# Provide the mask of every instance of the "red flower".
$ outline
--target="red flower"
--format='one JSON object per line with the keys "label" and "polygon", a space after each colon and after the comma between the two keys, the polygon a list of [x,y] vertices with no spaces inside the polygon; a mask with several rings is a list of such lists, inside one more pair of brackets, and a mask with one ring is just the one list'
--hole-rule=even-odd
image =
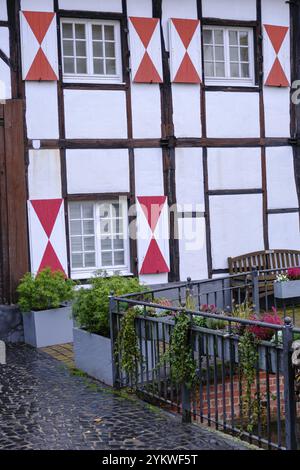
{"label": "red flower", "polygon": [[300,268],[291,268],[289,269],[287,274],[289,279],[292,280],[300,280]]}
{"label": "red flower", "polygon": [[[254,334],[259,340],[270,340],[273,336],[275,332],[275,330],[271,328],[256,326],[252,325],[247,329]],[[260,320],[256,315],[253,315],[250,319],[250,320],[255,321],[259,321],[276,325],[283,325],[283,320],[279,317],[275,308],[273,307],[272,309],[274,313],[265,313]]]}

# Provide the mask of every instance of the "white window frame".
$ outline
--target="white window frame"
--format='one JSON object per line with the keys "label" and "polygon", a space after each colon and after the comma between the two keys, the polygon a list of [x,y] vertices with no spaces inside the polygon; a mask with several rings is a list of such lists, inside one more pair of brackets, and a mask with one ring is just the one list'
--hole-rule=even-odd
{"label": "white window frame", "polygon": [[[95,253],[96,267],[73,268],[72,265],[71,229],[70,224],[71,221],[70,214],[68,218],[69,230],[70,264],[71,268],[71,278],[75,280],[88,279],[94,276],[97,271],[106,271],[108,275],[114,275],[116,272],[121,275],[127,276],[132,274],[130,271],[130,260],[129,237],[128,210],[127,198],[120,198],[117,200],[109,200],[79,201],[77,202],[82,204],[87,203],[93,204],[95,235]],[[100,206],[102,204],[114,204],[118,202],[122,207],[123,219],[124,249],[124,265],[108,267],[101,267],[101,251]],[[76,203],[77,201],[70,201],[70,203]]]}
{"label": "white window frame", "polygon": [[[60,23],[61,33],[61,56],[63,75],[63,81],[66,83],[78,83],[115,84],[123,84],[122,58],[121,41],[120,22],[112,20],[97,20],[87,19],[63,18]],[[87,68],[88,72],[87,74],[65,73],[64,70],[63,37],[63,32],[62,28],[64,23],[75,24],[73,23],[86,25],[86,36],[87,58]],[[106,75],[92,74],[93,66],[93,50],[92,29],[92,25],[109,25],[114,27],[115,35],[116,66],[116,75]]]}
{"label": "white window frame", "polygon": [[[205,68],[204,70],[205,84],[209,85],[218,86],[241,86],[250,87],[256,86],[255,81],[255,67],[254,44],[254,38],[253,29],[248,27],[213,26],[205,25],[202,30],[223,30],[225,34],[224,35],[224,55],[225,73],[225,77],[207,77],[205,74]],[[229,36],[229,31],[243,31],[248,33],[249,55],[249,66],[250,76],[249,78],[233,77],[230,76],[230,61]],[[205,62],[204,41],[203,44],[203,50],[204,64]]]}

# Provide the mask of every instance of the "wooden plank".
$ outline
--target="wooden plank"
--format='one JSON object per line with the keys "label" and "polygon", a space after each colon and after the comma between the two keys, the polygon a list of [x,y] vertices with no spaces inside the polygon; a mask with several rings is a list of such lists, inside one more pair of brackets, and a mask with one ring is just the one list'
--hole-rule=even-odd
{"label": "wooden plank", "polygon": [[[6,303],[7,301],[9,289],[9,280],[8,273],[9,269],[8,246],[8,234],[7,229],[8,225],[6,205],[6,169],[5,146],[4,125],[4,121],[0,127],[0,228],[1,226],[0,233],[0,303]],[[0,117],[4,118],[4,106],[0,104]]]}

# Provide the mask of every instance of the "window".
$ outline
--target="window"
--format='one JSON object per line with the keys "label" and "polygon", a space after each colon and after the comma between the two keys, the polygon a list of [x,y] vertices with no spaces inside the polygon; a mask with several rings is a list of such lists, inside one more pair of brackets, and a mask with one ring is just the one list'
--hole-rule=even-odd
{"label": "window", "polygon": [[93,81],[99,83],[103,82],[116,83],[120,83],[122,79],[121,62],[120,25],[117,21],[89,21],[80,20],[63,20],[61,25],[62,31],[62,41],[63,71],[64,81],[69,82],[75,81],[86,82]]}
{"label": "window", "polygon": [[69,202],[69,209],[70,249],[71,253],[71,265],[72,277],[77,278],[81,278],[88,277],[97,270],[101,269],[109,271],[118,271],[126,273],[128,272],[127,206],[126,201],[107,201],[103,202]]}
{"label": "window", "polygon": [[228,84],[228,82],[233,85],[254,85],[254,64],[253,41],[253,30],[245,28],[233,28],[205,27],[203,32],[204,54],[204,69],[206,82],[216,84]]}

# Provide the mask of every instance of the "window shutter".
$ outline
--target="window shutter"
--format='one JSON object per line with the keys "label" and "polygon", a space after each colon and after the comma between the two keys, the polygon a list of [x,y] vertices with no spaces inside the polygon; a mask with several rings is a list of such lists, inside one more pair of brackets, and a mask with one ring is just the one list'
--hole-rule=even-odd
{"label": "window shutter", "polygon": [[21,11],[20,14],[22,51],[22,64],[23,80],[30,81],[58,81],[57,35],[56,30],[56,14],[52,12],[43,12]]}
{"label": "window shutter", "polygon": [[289,57],[289,46],[288,35],[289,28],[286,26],[269,25],[265,24],[264,27],[264,74],[265,86],[280,87],[289,87],[289,66],[290,62]]}
{"label": "window shutter", "polygon": [[201,36],[200,21],[193,19],[170,19],[170,48],[171,70],[171,81],[174,83],[184,83],[197,84],[201,83],[202,68],[201,63]]}

